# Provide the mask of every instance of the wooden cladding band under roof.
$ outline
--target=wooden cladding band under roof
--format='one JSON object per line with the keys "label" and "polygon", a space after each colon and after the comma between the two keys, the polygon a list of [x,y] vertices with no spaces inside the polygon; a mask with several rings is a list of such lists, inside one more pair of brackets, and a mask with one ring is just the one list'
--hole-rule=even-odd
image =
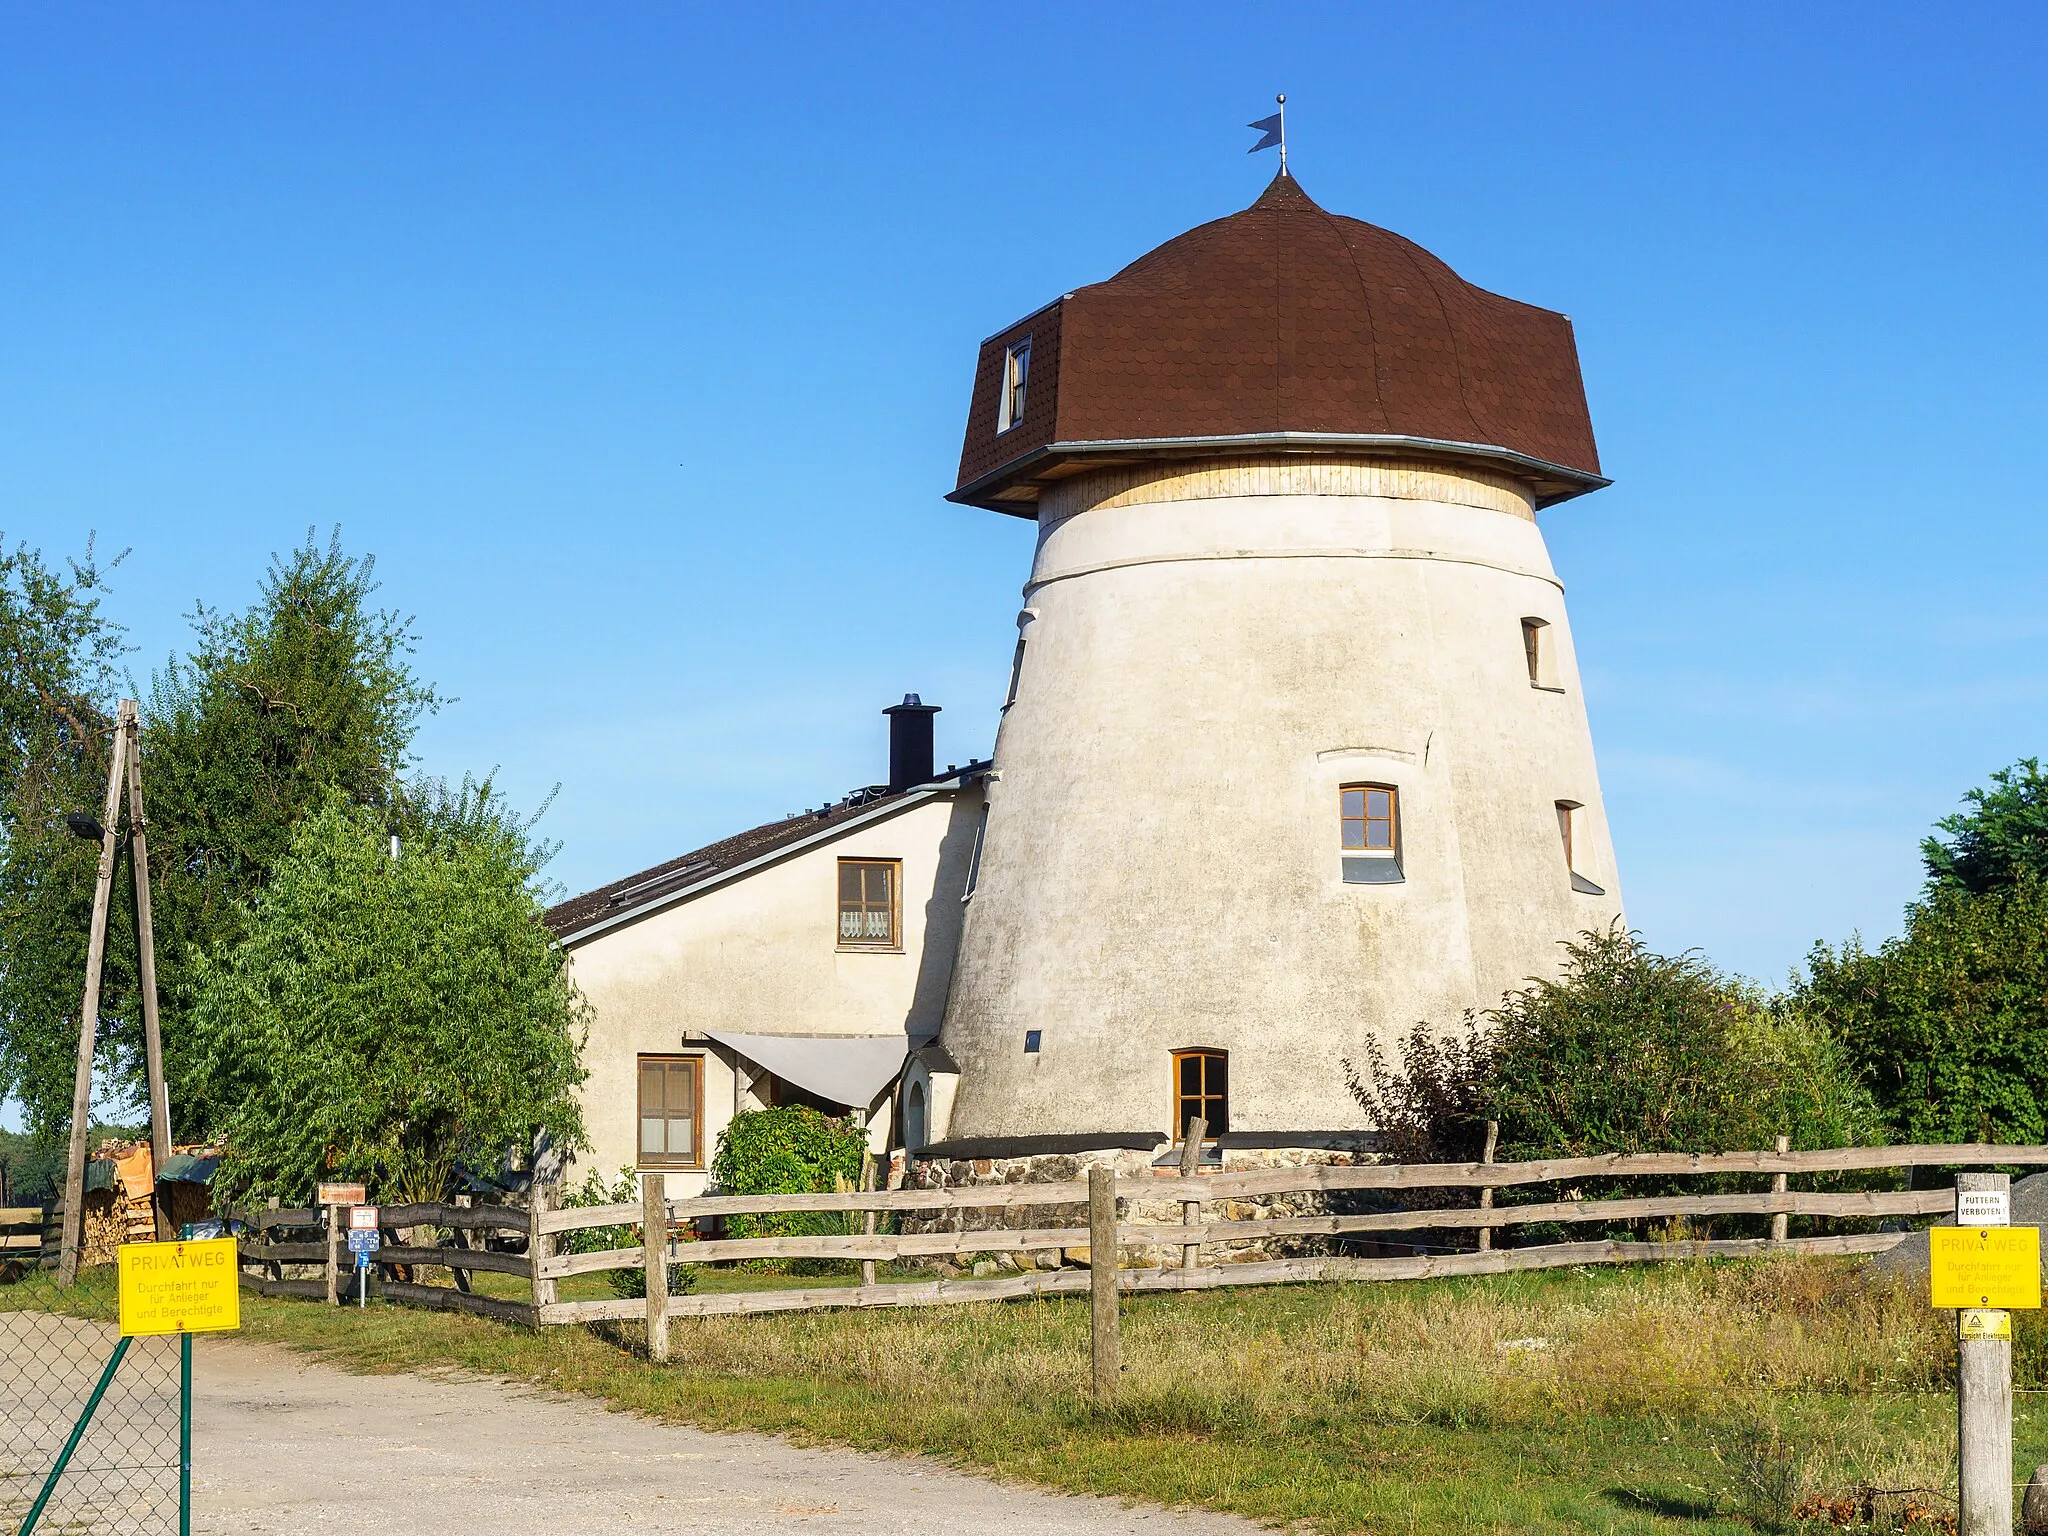
{"label": "wooden cladding band under roof", "polygon": [[[1251,207],[1170,240],[1104,282],[1081,288],[990,338],[981,351],[956,490],[949,499],[1029,517],[1045,484],[1081,470],[1149,460],[1258,452],[1355,454],[1381,448],[1406,458],[1442,456],[1502,469],[1529,484],[1539,506],[1603,486],[1571,325],[1564,316],[1478,289],[1422,248],[1373,224],[1324,212],[1283,172]],[[1031,370],[1021,421],[997,432],[1005,353],[1028,337]]]}

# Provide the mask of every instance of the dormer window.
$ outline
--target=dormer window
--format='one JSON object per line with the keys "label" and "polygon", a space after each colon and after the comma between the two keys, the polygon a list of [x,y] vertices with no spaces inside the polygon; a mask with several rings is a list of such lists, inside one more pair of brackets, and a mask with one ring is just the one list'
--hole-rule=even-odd
{"label": "dormer window", "polygon": [[1026,337],[1010,345],[1005,351],[997,427],[998,434],[1006,432],[1023,421],[1030,363],[1031,339]]}

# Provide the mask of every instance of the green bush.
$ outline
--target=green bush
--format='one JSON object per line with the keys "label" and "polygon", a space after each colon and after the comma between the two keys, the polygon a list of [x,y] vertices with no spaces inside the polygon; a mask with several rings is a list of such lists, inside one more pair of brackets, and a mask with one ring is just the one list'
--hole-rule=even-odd
{"label": "green bush", "polygon": [[[591,1170],[580,1188],[565,1191],[561,1202],[565,1208],[584,1208],[640,1202],[642,1197],[639,1180],[634,1168],[620,1167],[616,1181],[608,1186],[596,1170]],[[566,1233],[558,1240],[563,1252],[590,1253],[639,1246],[642,1242],[642,1226],[638,1223],[576,1229]],[[617,1296],[639,1298],[646,1296],[645,1268],[637,1267],[603,1271],[607,1282]],[[669,1264],[668,1269],[668,1295],[689,1294],[696,1286],[696,1265]]]}
{"label": "green bush", "polygon": [[[857,1187],[866,1148],[866,1131],[850,1119],[830,1118],[808,1107],[793,1106],[736,1114],[720,1136],[711,1166],[717,1190],[724,1195],[822,1193]],[[728,1216],[725,1229],[731,1238],[846,1234],[851,1228],[841,1212]],[[836,1273],[846,1266],[839,1260],[758,1261],[763,1268],[798,1273]]]}
{"label": "green bush", "polygon": [[1392,1139],[1397,1157],[1455,1160],[1477,1156],[1484,1120],[1500,1123],[1499,1155],[1505,1160],[1625,1153],[1769,1149],[1782,1133],[1798,1148],[1868,1144],[1880,1138],[1881,1122],[1838,1040],[1819,1017],[1793,1005],[1771,1002],[1752,984],[1722,975],[1697,955],[1662,956],[1618,926],[1567,943],[1565,968],[1556,980],[1534,982],[1448,1036],[1420,1025],[1404,1044],[1399,1070],[1370,1044],[1362,1071],[1346,1063],[1355,1097]]}

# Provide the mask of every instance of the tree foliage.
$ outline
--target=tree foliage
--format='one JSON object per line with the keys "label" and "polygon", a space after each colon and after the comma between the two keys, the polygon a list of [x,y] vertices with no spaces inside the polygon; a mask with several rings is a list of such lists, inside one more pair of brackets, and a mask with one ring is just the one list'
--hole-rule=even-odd
{"label": "tree foliage", "polygon": [[338,529],[324,549],[314,539],[272,562],[254,605],[233,616],[201,605],[194,611],[195,648],[156,676],[145,717],[144,755],[166,1059],[175,1128],[182,1137],[211,1136],[227,1111],[192,1057],[190,1020],[208,957],[241,938],[253,903],[287,853],[300,822],[337,794],[401,834],[437,808],[412,806],[404,778],[417,721],[444,700],[410,668],[415,639],[411,618],[374,606],[373,560],[343,554]]}
{"label": "tree foliage", "polygon": [[221,1184],[232,1195],[304,1200],[320,1178],[362,1178],[385,1200],[442,1199],[459,1170],[521,1166],[541,1134],[565,1150],[585,1141],[576,1100],[585,1007],[566,975],[565,957],[543,925],[523,827],[498,811],[487,788],[472,797],[465,818],[423,832],[392,857],[384,811],[352,804],[338,792],[302,823],[249,913],[242,938],[218,954],[200,953],[193,1010],[194,1071],[226,1137]]}
{"label": "tree foliage", "polygon": [[1963,798],[1972,808],[1944,819],[1936,827],[1946,838],[1931,836],[1921,843],[1930,896],[1948,892],[1976,894],[2007,888],[2026,880],[2048,883],[2048,774],[2044,774],[2037,759],[2029,758],[1992,774],[1990,787],[1970,790]]}
{"label": "tree foliage", "polygon": [[[104,613],[107,573],[120,559],[101,564],[89,540],[83,556],[56,569],[37,551],[0,542],[0,808],[0,1095],[18,1099],[31,1133],[44,1140],[58,1133],[69,1120],[88,929],[98,857],[97,845],[70,835],[64,817],[80,811],[100,815],[113,736],[123,632]],[[110,934],[103,1012],[102,1067],[118,1070],[133,1041],[119,1021],[132,995],[132,930],[117,913]]]}
{"label": "tree foliage", "polygon": [[[719,1138],[710,1169],[719,1192],[731,1194],[818,1193],[857,1187],[867,1143],[865,1131],[848,1119],[832,1118],[806,1106],[788,1106],[734,1114]],[[795,1213],[779,1215],[735,1215],[727,1218],[727,1232],[734,1238],[847,1233],[846,1217],[837,1213]],[[787,1266],[800,1273],[833,1271],[833,1261],[797,1260]],[[782,1261],[762,1261],[764,1268],[784,1268]]]}
{"label": "tree foliage", "polygon": [[1571,941],[1559,978],[1533,982],[1449,1036],[1421,1025],[1406,1040],[1397,1069],[1372,1045],[1360,1070],[1349,1068],[1354,1095],[1404,1156],[1447,1161],[1478,1156],[1483,1121],[1498,1120],[1504,1159],[1670,1151],[1768,1149],[1781,1133],[1796,1147],[1854,1146],[1878,1139],[1879,1120],[1834,1034],[1795,1007],[1774,1006],[1751,984],[1722,975],[1697,955],[1660,956],[1619,926]]}
{"label": "tree foliage", "polygon": [[1972,1141],[2039,1142],[2048,1137],[2048,881],[2023,874],[2015,883],[1978,892],[1946,885],[1908,909],[1905,933],[1868,952],[1854,938],[1836,950],[1816,944],[1795,995],[1801,1008],[1827,1023],[1847,1044],[1898,1135],[1915,1142]]}

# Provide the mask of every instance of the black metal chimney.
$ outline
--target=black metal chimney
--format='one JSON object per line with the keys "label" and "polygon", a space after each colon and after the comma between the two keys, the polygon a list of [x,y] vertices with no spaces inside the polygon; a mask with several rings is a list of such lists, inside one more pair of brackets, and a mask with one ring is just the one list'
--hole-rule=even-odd
{"label": "black metal chimney", "polygon": [[889,792],[897,793],[930,780],[934,773],[933,717],[941,707],[923,705],[918,694],[905,694],[902,703],[883,710],[890,723],[890,745]]}

